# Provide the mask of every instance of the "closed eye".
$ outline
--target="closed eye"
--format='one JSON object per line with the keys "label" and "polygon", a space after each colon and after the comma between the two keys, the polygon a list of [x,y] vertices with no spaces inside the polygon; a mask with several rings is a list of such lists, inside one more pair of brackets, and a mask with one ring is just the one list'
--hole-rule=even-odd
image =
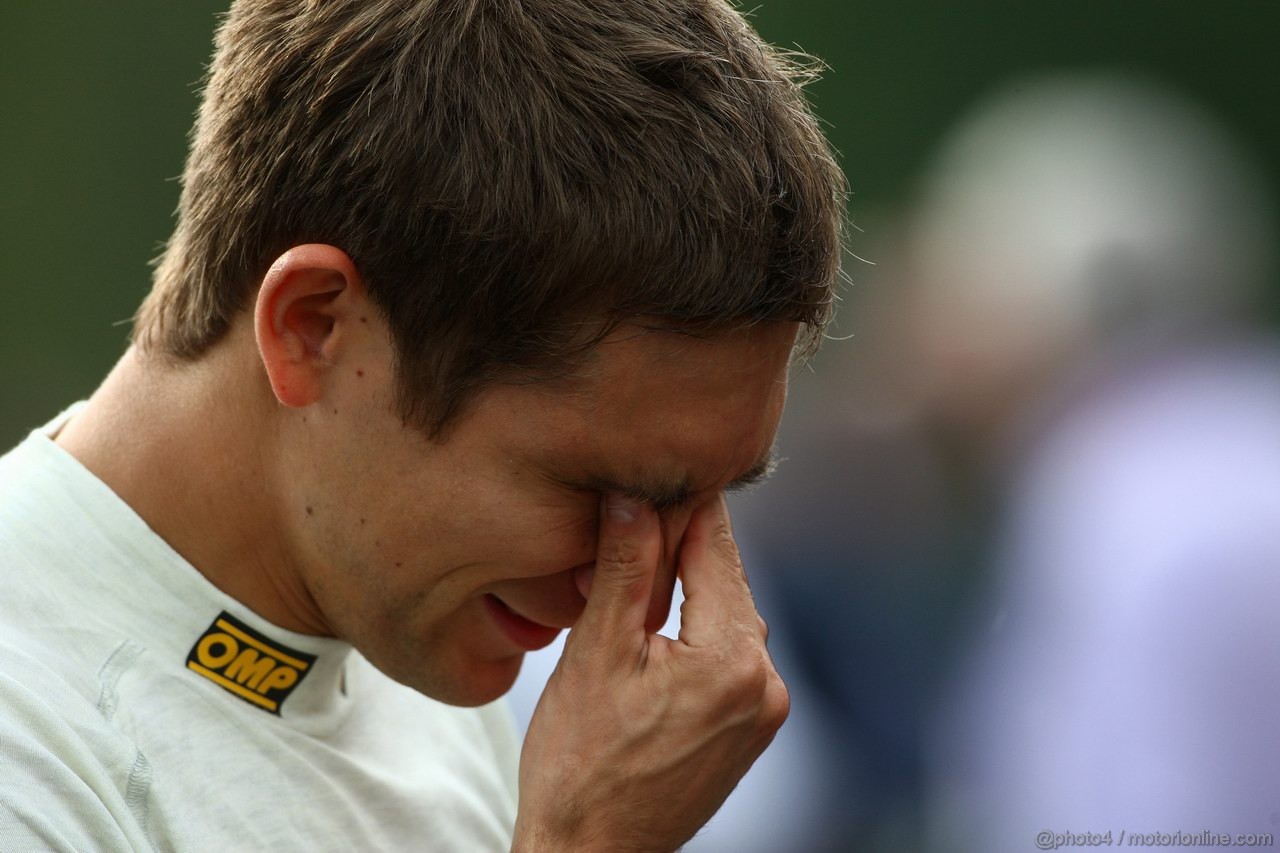
{"label": "closed eye", "polygon": [[753,491],[773,476],[780,464],[785,460],[771,453],[767,458],[759,463],[750,470],[727,485],[724,491],[740,493]]}

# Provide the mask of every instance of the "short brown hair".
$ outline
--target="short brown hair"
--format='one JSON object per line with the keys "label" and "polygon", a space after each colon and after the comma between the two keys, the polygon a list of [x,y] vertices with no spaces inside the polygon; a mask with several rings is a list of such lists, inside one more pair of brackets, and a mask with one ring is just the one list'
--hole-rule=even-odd
{"label": "short brown hair", "polygon": [[437,435],[476,389],[506,377],[543,375],[570,362],[620,322],[646,316],[697,334],[770,319],[800,322],[816,337],[829,317],[838,263],[845,184],[799,88],[809,67],[767,46],[726,2],[711,0],[238,0],[220,27],[187,162],[176,228],[156,269],[154,287],[135,317],[134,342],[179,360],[195,360],[226,333],[274,259],[294,244],[331,243],[349,253],[390,326],[397,359],[398,404],[404,420]]}

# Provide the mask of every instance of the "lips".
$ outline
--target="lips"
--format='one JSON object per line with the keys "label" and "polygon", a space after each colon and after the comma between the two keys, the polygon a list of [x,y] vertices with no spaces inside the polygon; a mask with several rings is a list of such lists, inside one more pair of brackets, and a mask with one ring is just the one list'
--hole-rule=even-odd
{"label": "lips", "polygon": [[532,621],[518,614],[493,594],[487,594],[482,597],[486,609],[497,625],[515,645],[527,651],[534,651],[545,647],[555,640],[562,629],[543,625]]}

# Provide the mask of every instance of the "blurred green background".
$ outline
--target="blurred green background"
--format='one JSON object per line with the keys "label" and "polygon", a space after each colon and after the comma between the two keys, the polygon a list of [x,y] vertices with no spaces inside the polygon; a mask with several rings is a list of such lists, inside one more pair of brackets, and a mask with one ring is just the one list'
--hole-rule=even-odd
{"label": "blurred green background", "polygon": [[[7,447],[70,403],[89,394],[123,349],[128,319],[149,285],[148,263],[169,233],[185,146],[216,19],[225,2],[140,0],[121,3],[5,1],[0,9],[5,48],[0,54],[0,226],[3,239],[0,267],[5,306],[0,318],[0,445]],[[1266,168],[1272,195],[1280,195],[1280,59],[1275,46],[1280,16],[1271,4],[1238,0],[1215,4],[1150,0],[1069,3],[804,0],[777,1],[748,8],[756,25],[770,42],[815,53],[831,70],[809,91],[849,174],[853,222],[870,223],[905,197],[940,136],[983,92],[1006,77],[1031,71],[1093,67],[1146,71],[1191,96],[1225,124]]]}

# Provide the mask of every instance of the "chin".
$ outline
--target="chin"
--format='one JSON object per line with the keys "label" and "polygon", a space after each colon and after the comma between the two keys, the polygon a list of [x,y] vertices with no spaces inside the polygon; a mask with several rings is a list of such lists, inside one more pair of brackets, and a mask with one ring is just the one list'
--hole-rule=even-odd
{"label": "chin", "polygon": [[519,673],[525,655],[520,654],[504,661],[487,662],[477,668],[476,672],[464,675],[462,679],[445,687],[444,694],[431,697],[448,704],[464,707],[474,707],[490,703],[505,695],[513,686]]}
{"label": "chin", "polygon": [[521,669],[524,655],[488,624],[488,620],[477,599],[471,607],[458,609],[452,616],[414,634],[395,637],[373,634],[366,643],[352,642],[369,662],[390,678],[436,701],[459,707],[475,707],[497,700],[511,689]]}
{"label": "chin", "polygon": [[431,673],[413,672],[401,677],[397,674],[386,673],[391,677],[422,694],[445,704],[462,707],[475,707],[487,704],[506,694],[512,687],[520,671],[524,654],[515,655],[497,660],[476,660],[452,661],[449,667],[434,667]]}

